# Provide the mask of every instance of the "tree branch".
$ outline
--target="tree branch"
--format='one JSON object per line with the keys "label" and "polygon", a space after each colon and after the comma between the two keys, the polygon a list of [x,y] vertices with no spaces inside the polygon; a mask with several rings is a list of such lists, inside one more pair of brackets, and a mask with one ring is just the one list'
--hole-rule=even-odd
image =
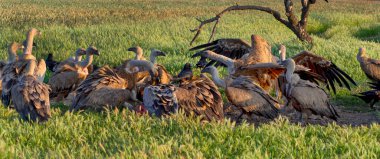
{"label": "tree branch", "polygon": [[214,17],[203,21],[201,20],[197,20],[200,21],[200,25],[196,28],[189,31],[193,32],[197,32],[190,43],[191,46],[193,42],[194,42],[199,35],[204,25],[208,24],[209,23],[215,22],[212,33],[210,36],[210,40],[212,39],[215,33],[216,27],[219,21],[223,14],[231,11],[242,10],[256,10],[265,12],[273,15],[274,18],[285,25],[289,26],[289,22],[282,18],[280,13],[268,7],[257,6],[253,5],[244,6],[234,5],[235,6],[231,6],[225,9]]}
{"label": "tree branch", "polygon": [[298,21],[298,19],[295,15],[293,11],[293,4],[292,0],[284,0],[285,12],[287,13],[285,14],[288,18],[288,20],[293,26],[297,25]]}

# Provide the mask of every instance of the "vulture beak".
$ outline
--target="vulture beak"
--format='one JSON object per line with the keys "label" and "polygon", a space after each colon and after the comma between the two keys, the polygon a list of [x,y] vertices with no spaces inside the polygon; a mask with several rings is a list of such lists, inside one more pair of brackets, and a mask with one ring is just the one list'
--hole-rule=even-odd
{"label": "vulture beak", "polygon": [[206,66],[207,64],[206,58],[205,57],[201,57],[199,61],[197,62],[196,67],[198,68],[202,68]]}
{"label": "vulture beak", "polygon": [[157,51],[157,56],[166,56],[166,53],[165,53],[161,51]]}
{"label": "vulture beak", "polygon": [[128,51],[135,51],[137,49],[134,47],[130,47],[132,48],[128,48]]}
{"label": "vulture beak", "polygon": [[207,70],[205,70],[209,68],[207,67],[203,69],[202,68],[201,73],[207,73]]}
{"label": "vulture beak", "polygon": [[193,58],[201,56],[203,57],[205,53],[204,51],[199,51],[201,52],[198,52],[195,54],[190,57]]}
{"label": "vulture beak", "polygon": [[99,57],[100,53],[97,49],[94,53],[94,55],[98,55]]}

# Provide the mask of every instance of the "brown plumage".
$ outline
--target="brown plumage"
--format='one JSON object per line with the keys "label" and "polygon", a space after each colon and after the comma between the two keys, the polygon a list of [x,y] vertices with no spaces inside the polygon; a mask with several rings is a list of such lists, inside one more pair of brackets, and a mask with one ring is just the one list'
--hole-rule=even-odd
{"label": "brown plumage", "polygon": [[380,81],[380,60],[373,59],[369,57],[366,53],[366,49],[364,48],[359,48],[359,52],[357,55],[357,59],[360,64],[361,68],[368,78],[374,81]]}
{"label": "brown plumage", "polygon": [[203,75],[199,76],[189,80],[183,80],[179,86],[175,86],[170,84],[163,84],[156,86],[149,86],[145,88],[144,93],[144,106],[150,114],[155,114],[159,116],[166,114],[172,113],[176,113],[177,109],[182,109],[185,113],[187,115],[201,116],[201,119],[209,121],[214,120],[221,120],[224,118],[223,107],[223,101],[221,95],[216,86],[210,79]]}
{"label": "brown plumage", "polygon": [[[271,53],[271,48],[267,41],[258,35],[251,35],[251,46],[246,41],[239,39],[219,39],[207,44],[200,45],[190,49],[192,51],[202,49],[204,49],[199,52],[207,51],[208,50],[216,53],[217,54],[222,55],[231,59],[235,60],[240,63],[247,64],[264,63],[275,62],[275,58]],[[214,59],[207,63],[206,60],[207,57],[201,57],[197,64],[197,67],[204,67],[212,65],[215,63],[215,66],[226,65],[222,62]],[[196,53],[193,57],[197,57]]]}
{"label": "brown plumage", "polygon": [[295,69],[295,62],[291,58],[284,61],[283,65],[287,68],[286,71],[286,79],[285,77],[286,82],[285,86],[282,91],[287,98],[288,104],[294,107],[297,111],[301,112],[300,118],[302,121],[302,113],[306,113],[308,116],[312,114],[321,116],[322,117],[324,116],[334,120],[337,120],[339,116],[334,106],[330,104],[328,94],[316,84],[305,80],[300,79],[298,75],[293,73]]}
{"label": "brown plumage", "polygon": [[135,91],[127,89],[129,83],[118,75],[113,69],[108,66],[105,66],[100,68],[89,76],[86,80],[83,81],[75,91],[76,95],[71,106],[70,111],[77,111],[83,109],[103,110],[105,108],[111,108],[119,106],[132,102],[137,101]]}
{"label": "brown plumage", "polygon": [[201,71],[206,72],[212,75],[212,78],[217,85],[225,89],[226,95],[229,101],[234,105],[242,110],[242,114],[253,114],[264,117],[270,119],[275,119],[278,115],[278,109],[279,105],[277,101],[270,96],[267,92],[258,85],[250,78],[247,76],[232,77],[228,77],[224,80],[220,79],[217,69],[213,66],[208,66]]}
{"label": "brown plumage", "polygon": [[[149,71],[145,70],[148,68],[141,67],[137,67],[138,71],[138,72],[135,73],[137,94],[138,99],[142,101],[143,94],[144,90],[145,87],[150,85],[154,82],[156,82],[156,84],[168,84],[172,81],[172,77],[168,72],[164,66],[156,63],[156,58],[159,56],[166,56],[166,54],[160,50],[152,49],[151,51],[150,58],[150,62],[154,65],[157,72],[154,77],[156,79],[152,79],[149,73]],[[138,58],[138,54],[143,54],[141,53],[136,53],[136,55],[135,59]]]}
{"label": "brown plumage", "polygon": [[26,73],[19,77],[16,83],[12,88],[11,93],[12,91],[12,101],[14,102],[14,106],[16,110],[21,116],[23,120],[32,121],[46,121],[51,116],[50,112],[49,91],[49,86],[37,80],[37,79],[34,75],[34,71],[37,64],[35,60],[30,60],[26,67]]}
{"label": "brown plumage", "polygon": [[221,50],[233,50],[236,48],[246,48],[245,53],[241,58],[237,59],[232,59],[226,56],[223,56],[227,53],[216,53],[212,51],[213,49],[206,48],[205,51],[201,51],[193,55],[193,57],[200,56],[208,58],[219,62],[227,66],[230,74],[235,77],[243,76],[247,76],[252,79],[255,83],[259,84],[264,90],[268,91],[273,88],[273,85],[278,76],[283,70],[283,68],[272,68],[270,70],[262,69],[250,69],[252,65],[263,63],[273,63],[277,61],[275,57],[271,53],[270,46],[266,40],[261,37],[257,35],[251,35],[252,46],[248,48],[246,43],[242,43],[238,41],[230,42],[228,45],[224,44],[225,48]]}
{"label": "brown plumage", "polygon": [[[24,69],[29,62],[32,61],[36,61],[36,59],[32,54],[32,49],[34,45],[33,41],[34,37],[34,36],[39,35],[42,33],[41,32],[34,28],[33,28],[29,30],[27,34],[27,38],[24,42],[25,47],[24,48],[23,53],[20,57],[14,56],[10,56],[12,62],[8,63],[4,69],[2,76],[2,102],[5,106],[9,106],[11,101],[11,90],[12,86],[16,83],[17,78],[19,77],[25,72]],[[45,75],[46,69],[46,65],[44,60],[39,60],[38,64],[35,68],[34,74],[39,81],[42,82]]]}
{"label": "brown plumage", "polygon": [[[18,52],[18,50],[23,48],[23,45],[19,43],[15,42],[13,42],[9,45],[8,50],[8,59],[5,61],[0,61],[0,81],[2,81],[4,77],[8,73],[4,73],[5,70],[5,72],[9,71],[9,67],[13,64],[10,64],[18,60],[17,50]],[[2,86],[0,84],[0,91],[2,90]],[[7,78],[6,76],[5,78]]]}
{"label": "brown plumage", "polygon": [[86,50],[86,55],[87,55],[86,59],[83,61],[78,61],[75,63],[67,62],[66,64],[62,65],[57,69],[49,80],[48,84],[49,84],[52,90],[50,93],[50,98],[56,98],[55,101],[57,102],[62,100],[68,96],[70,92],[75,90],[82,81],[86,79],[87,75],[89,74],[87,69],[91,64],[93,60],[93,55],[99,55],[99,52],[95,47],[91,46]]}
{"label": "brown plumage", "polygon": [[82,56],[85,55],[86,55],[86,49],[82,48],[78,48],[75,53],[74,59],[73,57],[70,57],[63,61],[59,62],[59,64],[58,64],[53,68],[53,72],[59,71],[59,70],[63,68],[61,67],[66,67],[68,65],[72,67],[75,67],[76,64],[82,60]]}
{"label": "brown plumage", "polygon": [[220,55],[219,55],[211,51],[206,51],[197,53],[201,56],[207,57],[221,62],[226,65],[231,76],[237,77],[242,76],[247,76],[252,79],[255,83],[259,84],[264,90],[269,91],[272,87],[274,82],[280,74],[284,71],[283,67],[277,64],[273,63],[260,63],[244,64],[243,60],[242,59],[236,60],[228,59],[230,58]]}
{"label": "brown plumage", "polygon": [[[309,80],[313,82],[317,83],[316,81],[322,82],[322,83],[326,84],[327,89],[332,89],[335,94],[336,92],[335,83],[336,83],[341,87],[345,87],[350,90],[350,86],[349,82],[350,82],[355,85],[356,85],[355,81],[346,73],[337,66],[331,61],[324,58],[308,51],[302,51],[296,55],[292,57],[291,57],[295,62],[298,66],[299,65],[303,66],[309,69],[308,72],[311,72],[320,76],[320,77],[315,78],[316,76],[313,77],[309,76],[305,76],[305,74],[300,74],[302,73],[298,72],[295,73],[299,73],[300,77],[305,80]],[[286,55],[286,49],[284,45],[280,45],[281,59],[285,61]]]}

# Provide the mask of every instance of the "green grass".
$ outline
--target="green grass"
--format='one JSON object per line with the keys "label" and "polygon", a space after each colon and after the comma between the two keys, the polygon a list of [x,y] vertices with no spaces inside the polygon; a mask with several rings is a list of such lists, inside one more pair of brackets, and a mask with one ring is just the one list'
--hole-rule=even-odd
{"label": "green grass", "polygon": [[[161,119],[137,116],[128,111],[96,113],[89,112],[60,115],[68,108],[64,106],[53,106],[53,118],[45,124],[20,123],[17,112],[0,107],[0,158],[67,157],[71,158],[84,157],[126,157],[159,158],[173,157],[202,158],[226,158],[238,156],[248,158],[378,158],[380,153],[380,125],[373,125],[369,127],[341,127],[336,125],[300,127],[282,119],[257,127],[245,124],[237,126],[232,122],[228,121],[220,123],[200,124],[198,120],[187,119],[180,115],[169,119]],[[147,51],[151,48],[161,49],[169,54],[166,58],[159,58],[158,62],[166,66],[170,73],[177,74],[185,62],[195,63],[196,59],[190,59],[189,43],[194,34],[189,31],[199,24],[194,17],[209,18],[236,1],[220,1],[187,1],[183,0],[149,1],[74,0],[69,2],[54,0],[2,0],[0,6],[0,59],[6,59],[7,44],[13,41],[22,41],[25,37],[25,32],[33,26],[43,31],[43,35],[35,39],[38,46],[33,52],[38,58],[45,58],[48,53],[53,53],[58,60],[62,60],[72,55],[76,48],[94,44],[101,52],[101,57],[95,57],[95,63],[101,65],[107,64],[117,65],[134,55],[126,50],[129,46],[139,45]],[[294,54],[306,49],[332,60],[355,79],[360,84],[351,91],[340,89],[337,95],[331,95],[334,103],[353,110],[367,110],[365,104],[350,95],[368,89],[365,83],[367,81],[356,60],[356,56],[359,47],[365,47],[371,57],[380,59],[379,35],[380,3],[376,1],[330,1],[330,3],[318,2],[313,8],[309,21],[309,29],[315,42],[313,47],[298,41],[294,34],[268,14],[252,11],[236,12],[225,15],[219,25],[215,38],[242,38],[248,40],[252,33],[261,35],[271,43],[273,52],[277,52],[277,48],[281,43],[287,45],[289,54]],[[261,0],[256,1],[242,0],[239,4],[253,4],[270,6],[283,12],[282,2]],[[207,42],[211,24],[201,35],[195,44]]]}

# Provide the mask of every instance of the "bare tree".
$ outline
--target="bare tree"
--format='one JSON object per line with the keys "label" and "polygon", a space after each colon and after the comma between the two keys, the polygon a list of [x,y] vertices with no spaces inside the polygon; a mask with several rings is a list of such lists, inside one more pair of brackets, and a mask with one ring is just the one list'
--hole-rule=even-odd
{"label": "bare tree", "polygon": [[[299,21],[297,17],[294,13],[293,8],[293,0],[284,0],[285,11],[285,15],[287,19],[282,18],[280,12],[267,7],[258,6],[252,5],[241,6],[237,4],[229,7],[225,9],[214,17],[206,20],[197,19],[201,24],[195,29],[189,30],[192,32],[196,32],[196,33],[191,42],[190,45],[194,42],[201,32],[202,28],[206,24],[215,22],[210,36],[209,41],[210,42],[214,36],[216,29],[218,23],[223,14],[231,11],[244,10],[255,10],[262,11],[267,13],[272,14],[275,19],[280,22],[293,31],[300,40],[305,41],[312,44],[312,37],[307,33],[306,29],[307,23],[307,19],[309,15],[311,5],[316,3],[317,0],[300,0],[302,7],[302,11],[301,16]],[[327,2],[329,0],[324,0]]]}

